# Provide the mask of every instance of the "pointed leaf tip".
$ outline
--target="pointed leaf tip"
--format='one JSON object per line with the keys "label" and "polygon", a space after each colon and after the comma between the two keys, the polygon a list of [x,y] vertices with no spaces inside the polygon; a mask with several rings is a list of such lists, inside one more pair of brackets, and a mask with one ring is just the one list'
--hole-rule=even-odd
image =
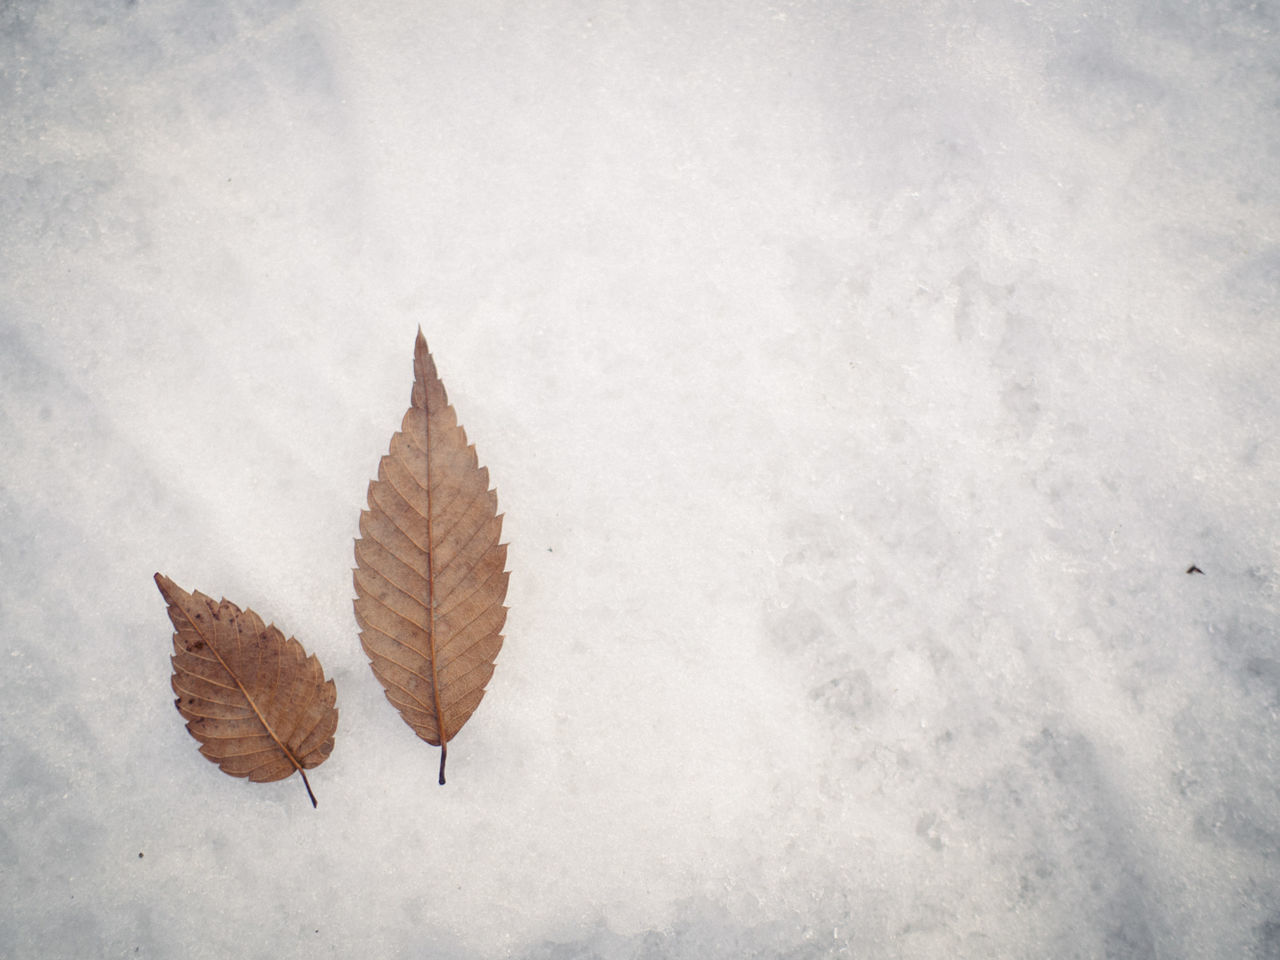
{"label": "pointed leaf tip", "polygon": [[172,580],[157,571],[154,576],[154,580],[158,588],[166,602],[172,603],[175,596],[175,585]]}

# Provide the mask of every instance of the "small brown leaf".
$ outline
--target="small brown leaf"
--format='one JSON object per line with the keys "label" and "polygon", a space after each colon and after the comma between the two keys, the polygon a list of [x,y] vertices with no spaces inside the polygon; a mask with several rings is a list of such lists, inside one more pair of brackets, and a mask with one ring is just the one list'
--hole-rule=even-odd
{"label": "small brown leaf", "polygon": [[335,683],[324,678],[323,669],[314,655],[308,656],[296,638],[287,639],[275,625],[266,626],[252,610],[242,610],[225,599],[218,603],[198,591],[190,595],[158,572],[154,578],[168,605],[168,612],[175,628],[172,687],[177,697],[174,704],[187,721],[187,729],[202,745],[199,751],[228,774],[258,782],[278,781],[299,772],[313,805],[317,805],[304,770],[320,765],[332,752],[338,717]]}
{"label": "small brown leaf", "polygon": [[415,377],[410,406],[368,491],[369,509],[362,512],[355,550],[355,615],[360,626],[362,645],[387,697],[421,739],[441,747],[439,782],[443,786],[447,745],[480,703],[503,640],[501,632],[506,616],[506,545],[499,543],[502,519],[497,513],[497,497],[448,399],[420,329],[415,343]]}

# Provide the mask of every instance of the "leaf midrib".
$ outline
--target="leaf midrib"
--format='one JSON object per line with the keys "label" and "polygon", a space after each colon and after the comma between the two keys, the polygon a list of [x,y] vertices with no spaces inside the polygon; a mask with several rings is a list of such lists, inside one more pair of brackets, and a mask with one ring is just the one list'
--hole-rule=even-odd
{"label": "leaf midrib", "polygon": [[424,416],[423,421],[426,490],[427,600],[426,618],[427,626],[427,642],[431,675],[432,696],[441,751],[438,780],[440,785],[445,785],[445,765],[447,754],[448,733],[442,708],[439,686],[439,666],[437,660],[435,638],[435,622],[436,618],[434,597],[435,575],[435,544],[433,532],[433,487],[431,474],[434,459],[431,452],[432,442],[432,411],[430,405],[430,393],[426,379],[425,357],[422,365],[423,403]]}

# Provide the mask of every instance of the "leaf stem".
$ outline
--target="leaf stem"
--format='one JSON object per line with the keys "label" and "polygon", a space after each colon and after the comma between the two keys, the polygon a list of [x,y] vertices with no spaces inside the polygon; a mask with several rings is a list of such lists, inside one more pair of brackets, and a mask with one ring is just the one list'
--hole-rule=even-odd
{"label": "leaf stem", "polygon": [[310,787],[305,771],[299,766],[298,771],[302,778],[309,797],[312,803],[313,808],[317,808],[317,801]]}
{"label": "leaf stem", "polygon": [[444,773],[447,754],[447,741],[442,741],[441,746],[441,753],[439,771],[439,785],[445,785],[446,782]]}

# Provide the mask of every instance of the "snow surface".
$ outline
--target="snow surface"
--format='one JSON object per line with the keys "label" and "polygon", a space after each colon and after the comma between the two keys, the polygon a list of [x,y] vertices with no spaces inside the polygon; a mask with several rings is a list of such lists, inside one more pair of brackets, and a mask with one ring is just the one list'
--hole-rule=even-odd
{"label": "snow surface", "polygon": [[[1280,958],[1280,533],[1275,496],[1280,474],[1280,6],[1234,0],[421,3],[14,0],[0,7],[0,656],[0,957]],[[357,643],[349,568],[364,491],[409,399],[413,337],[420,323],[505,510],[512,576],[506,644],[485,702],[451,746],[448,787],[434,784],[437,758],[385,703]],[[170,702],[170,630],[154,571],[272,618],[317,654],[338,686],[341,718],[334,756],[310,776],[320,803],[313,811],[297,778],[262,786],[227,777],[200,757]]]}

